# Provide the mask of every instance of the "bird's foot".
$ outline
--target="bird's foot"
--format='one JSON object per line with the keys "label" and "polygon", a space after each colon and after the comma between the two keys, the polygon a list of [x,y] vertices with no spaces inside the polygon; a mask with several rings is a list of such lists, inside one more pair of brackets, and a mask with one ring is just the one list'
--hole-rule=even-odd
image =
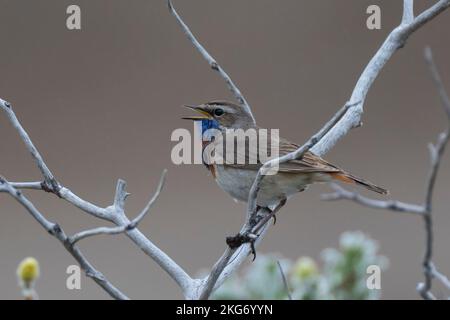
{"label": "bird's foot", "polygon": [[[275,225],[277,220],[275,213],[273,213],[274,211],[268,207],[265,207],[257,206],[257,212],[262,209],[264,209],[269,213],[267,214],[272,215],[273,225]],[[259,221],[256,221],[255,225],[261,220],[263,219],[263,216],[257,216],[258,220]]]}
{"label": "bird's foot", "polygon": [[275,225],[277,221],[276,213],[286,204],[287,200],[286,198],[283,198],[273,210],[272,210],[269,208],[268,208],[272,217],[273,221],[273,225]]}
{"label": "bird's foot", "polygon": [[251,253],[253,256],[252,262],[256,259],[256,253],[255,242],[258,237],[258,236],[250,232],[248,232],[244,234],[238,233],[238,234],[234,236],[230,236],[226,238],[226,242],[228,246],[232,249],[234,249],[238,248],[245,243],[249,243],[251,248]]}
{"label": "bird's foot", "polygon": [[257,225],[264,217],[264,215],[262,214],[260,214],[260,210],[265,209],[270,211],[270,209],[265,207],[260,207],[262,206],[257,205],[255,209],[255,213],[250,220],[250,225],[253,227]]}

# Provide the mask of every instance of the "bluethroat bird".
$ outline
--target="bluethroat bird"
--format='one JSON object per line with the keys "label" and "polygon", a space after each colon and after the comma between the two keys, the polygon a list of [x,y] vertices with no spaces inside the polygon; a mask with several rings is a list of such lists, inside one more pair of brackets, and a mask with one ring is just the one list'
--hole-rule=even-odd
{"label": "bluethroat bird", "polygon": [[[387,190],[349,173],[330,163],[309,151],[300,159],[290,161],[286,163],[280,164],[276,174],[265,176],[262,181],[260,190],[257,197],[257,205],[270,211],[283,205],[289,197],[306,189],[309,184],[320,182],[330,182],[335,181],[359,185],[381,194],[388,194]],[[199,113],[201,115],[182,118],[199,121],[202,132],[202,136],[209,129],[216,129],[224,132],[229,129],[253,129],[257,131],[261,130],[246,109],[236,104],[225,101],[213,101],[197,106],[185,106]],[[254,163],[235,163],[225,162],[221,164],[205,163],[218,185],[236,200],[247,202],[250,190],[255,179],[258,169],[262,166],[261,161]],[[299,145],[280,137],[278,143],[280,157],[298,149]],[[245,158],[249,159],[256,150],[249,148],[245,152]],[[203,148],[210,143],[216,143],[208,138],[203,137]]]}

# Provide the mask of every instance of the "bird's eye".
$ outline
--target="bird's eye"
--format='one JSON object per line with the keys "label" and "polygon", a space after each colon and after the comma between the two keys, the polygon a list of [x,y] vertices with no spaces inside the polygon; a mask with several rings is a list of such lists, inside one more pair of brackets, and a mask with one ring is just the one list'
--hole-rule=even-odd
{"label": "bird's eye", "polygon": [[224,114],[224,110],[220,108],[216,108],[214,111],[214,115],[219,117],[223,115]]}

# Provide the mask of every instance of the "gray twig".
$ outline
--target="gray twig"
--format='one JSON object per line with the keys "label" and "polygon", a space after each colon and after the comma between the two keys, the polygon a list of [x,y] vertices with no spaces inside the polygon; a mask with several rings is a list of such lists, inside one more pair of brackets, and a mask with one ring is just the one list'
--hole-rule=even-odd
{"label": "gray twig", "polygon": [[280,272],[284,287],[285,287],[286,292],[289,299],[289,300],[293,300],[290,289],[288,284],[287,279],[284,272],[282,267],[280,261],[277,260],[277,264]]}
{"label": "gray twig", "polygon": [[448,118],[448,125],[447,130],[439,134],[436,144],[429,144],[430,162],[430,169],[425,188],[425,199],[422,205],[411,204],[393,200],[386,201],[371,199],[363,196],[356,192],[349,191],[337,185],[332,185],[335,191],[334,193],[322,195],[322,199],[331,201],[344,199],[352,201],[364,206],[377,209],[383,209],[398,212],[403,212],[417,214],[423,217],[425,232],[425,251],[423,261],[423,265],[425,281],[417,285],[417,290],[424,299],[435,299],[435,296],[431,293],[432,281],[434,277],[440,280],[446,287],[450,289],[450,283],[446,277],[437,271],[432,261],[433,253],[433,231],[432,206],[434,190],[438,172],[446,146],[450,138],[450,101],[436,66],[433,59],[431,49],[427,47],[425,50],[425,59],[428,65],[435,85],[438,91],[442,104],[442,106]]}
{"label": "gray twig", "polygon": [[168,7],[170,12],[175,18],[178,23],[189,40],[197,50],[208,63],[210,67],[220,75],[226,83],[229,89],[233,94],[236,99],[239,103],[242,106],[248,111],[254,120],[253,114],[251,109],[248,103],[239,89],[234,83],[231,78],[217,62],[201,44],[196,38],[178,14],[173,5],[171,0],[167,0]]}
{"label": "gray twig", "polygon": [[[324,154],[329,150],[344,136],[353,128],[360,126],[364,102],[368,92],[375,79],[387,62],[397,50],[405,45],[406,41],[412,33],[442,12],[450,5],[450,0],[441,0],[415,18],[413,14],[413,0],[404,0],[404,13],[400,25],[391,32],[365,68],[353,90],[350,100],[321,130],[299,149],[292,153],[280,158],[272,160],[261,167],[251,189],[249,197],[246,220],[240,234],[248,233],[251,228],[251,218],[258,214],[266,217],[268,213],[261,212],[255,213],[257,193],[262,179],[262,173],[266,172],[275,164],[301,157],[309,150],[320,156]],[[207,299],[215,288],[219,286],[227,277],[235,271],[251,252],[250,244],[244,244],[238,250],[227,248],[224,253],[214,266],[210,274],[201,281],[201,286],[198,290],[200,299]],[[230,87],[229,77],[222,74],[215,61],[192,34],[192,33],[174,9],[172,3],[168,0],[169,9],[191,42],[213,68],[221,74]],[[263,229],[257,237],[255,244],[259,243],[269,227],[266,223]],[[231,91],[241,97],[240,91],[233,85]],[[330,123],[334,124],[329,127]]]}
{"label": "gray twig", "polygon": [[425,209],[423,205],[419,205],[406,203],[394,200],[378,200],[369,198],[361,195],[361,194],[347,190],[340,186],[333,183],[329,185],[336,191],[328,194],[322,194],[321,199],[325,201],[350,200],[364,206],[376,209],[389,210],[397,212],[401,212],[413,214],[424,215],[425,213]]}
{"label": "gray twig", "polygon": [[4,178],[0,177],[0,192],[6,193],[10,194],[13,198],[23,206],[43,228],[61,242],[69,253],[73,256],[87,276],[91,278],[109,294],[113,298],[122,300],[126,300],[129,298],[118,289],[102,274],[86,259],[78,247],[70,243],[69,239],[65,233],[59,225],[46,219],[32,203],[25,197],[21,191],[16,189]]}
{"label": "gray twig", "polygon": [[439,73],[433,59],[431,49],[426,47],[425,52],[425,59],[427,62],[435,84],[441,97],[442,105],[448,117],[448,121],[447,130],[439,135],[435,145],[429,144],[431,167],[427,183],[424,208],[426,213],[423,217],[426,234],[426,248],[423,261],[423,265],[425,278],[425,282],[420,291],[419,291],[423,298],[429,298],[429,294],[432,286],[432,281],[435,269],[432,263],[433,247],[433,242],[434,238],[433,229],[432,204],[435,184],[442,157],[450,137],[450,103]]}
{"label": "gray twig", "polygon": [[359,78],[353,90],[351,97],[348,101],[361,101],[356,105],[351,107],[341,119],[311,150],[314,153],[321,156],[331,149],[335,144],[353,128],[360,126],[363,107],[367,95],[373,83],[383,68],[397,50],[404,47],[408,38],[418,29],[441,13],[450,6],[450,0],[441,0],[439,1],[416,17],[412,17],[413,7],[413,0],[404,0],[404,10],[407,11],[403,15],[401,24],[392,31],[370,61]]}
{"label": "gray twig", "polygon": [[414,19],[414,0],[404,0],[403,5],[403,9],[402,24],[410,24]]}
{"label": "gray twig", "polygon": [[[143,212],[131,222],[124,213],[125,200],[128,195],[125,190],[126,185],[123,180],[119,180],[113,205],[103,208],[81,198],[57,181],[28,135],[19,122],[9,103],[0,98],[0,109],[4,111],[34,159],[43,177],[43,182],[26,182],[2,183],[2,192],[7,192],[17,199],[41,224],[61,241],[90,277],[115,298],[127,298],[114,287],[96,270],[86,260],[74,243],[87,236],[106,233],[125,232],[129,238],[174,279],[188,299],[208,298],[214,289],[221,285],[245,260],[251,251],[251,246],[247,243],[235,249],[228,248],[212,269],[210,274],[202,279],[193,279],[173,260],[164,252],[156,246],[135,227],[148,212],[153,202],[149,202]],[[364,70],[357,83],[350,99],[352,103],[330,120],[331,126],[325,125],[320,132],[295,152],[275,160],[279,162],[301,157],[308,149],[319,155],[323,155],[337,143],[352,128],[360,125],[364,102],[370,87],[381,70],[397,49],[403,47],[408,37],[415,31],[450,6],[450,0],[442,0],[414,18],[412,0],[404,0],[404,12],[401,24],[392,31]],[[37,210],[17,189],[44,190],[55,194],[88,214],[114,223],[117,227],[88,230],[82,235],[78,234],[78,240],[70,241],[59,226],[48,221]],[[228,75],[198,41],[175,10],[170,0],[168,0],[169,9],[190,41],[208,63],[213,70],[219,73],[239,103],[251,113],[250,107],[241,92]],[[250,212],[254,211],[257,192],[261,177],[255,181],[249,204]],[[268,229],[268,224],[265,224],[256,236],[255,246],[259,244]],[[248,226],[249,213],[241,232]],[[258,213],[266,217],[269,213],[262,210]],[[430,185],[434,184],[434,178],[430,175]],[[156,201],[159,190],[154,196]],[[439,147],[436,152],[439,156]]]}
{"label": "gray twig", "polygon": [[[116,227],[100,227],[82,231],[68,238],[72,245],[79,241],[88,237],[100,235],[104,234],[113,235],[119,234],[133,229],[137,227],[144,217],[149,213],[150,209],[156,201],[160,194],[162,190],[165,180],[167,170],[164,170],[162,175],[157,189],[155,193],[149,201],[146,206],[139,215],[134,218],[129,224]],[[127,194],[123,188],[118,186],[119,193]],[[119,207],[123,208],[121,203]]]}
{"label": "gray twig", "polygon": [[248,232],[255,226],[251,223],[255,220],[257,213],[256,209],[257,205],[257,195],[260,189],[263,178],[271,168],[295,159],[299,159],[323,138],[328,131],[335,125],[353,104],[347,103],[321,128],[321,130],[314,135],[302,146],[295,151],[283,156],[268,161],[259,169],[250,191],[248,200],[246,230]]}
{"label": "gray twig", "polygon": [[[164,181],[165,171],[157,191],[142,212],[138,215],[134,221],[130,221],[126,216],[124,212],[124,208],[125,200],[128,195],[125,189],[126,185],[125,181],[119,180],[117,184],[113,205],[103,208],[83,199],[61,184],[52,174],[45,163],[43,158],[20,123],[13,110],[11,104],[0,98],[0,110],[4,111],[14,128],[18,131],[19,135],[34,159],[40,169],[44,179],[42,182],[16,182],[8,184],[11,188],[18,189],[20,188],[38,190],[43,190],[57,194],[58,196],[90,215],[114,223],[116,227],[111,229],[104,227],[79,233],[72,238],[64,236],[67,243],[71,245],[83,238],[93,235],[107,233],[111,234],[125,232],[128,237],[143,251],[171,276],[180,287],[187,298],[191,298],[193,290],[198,284],[197,280],[192,278],[173,260],[163,251],[156,246],[144,235],[139,231],[136,225],[148,212],[158,196],[162,187],[162,182]],[[77,254],[78,249],[72,251]]]}

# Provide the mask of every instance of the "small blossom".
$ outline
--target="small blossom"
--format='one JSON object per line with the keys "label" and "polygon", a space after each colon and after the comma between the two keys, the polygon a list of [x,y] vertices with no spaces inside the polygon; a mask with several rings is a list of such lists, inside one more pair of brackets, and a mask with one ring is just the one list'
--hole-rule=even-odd
{"label": "small blossom", "polygon": [[31,284],[39,277],[39,265],[38,261],[34,258],[32,257],[28,257],[21,261],[17,269],[17,276],[21,283],[28,287]]}

